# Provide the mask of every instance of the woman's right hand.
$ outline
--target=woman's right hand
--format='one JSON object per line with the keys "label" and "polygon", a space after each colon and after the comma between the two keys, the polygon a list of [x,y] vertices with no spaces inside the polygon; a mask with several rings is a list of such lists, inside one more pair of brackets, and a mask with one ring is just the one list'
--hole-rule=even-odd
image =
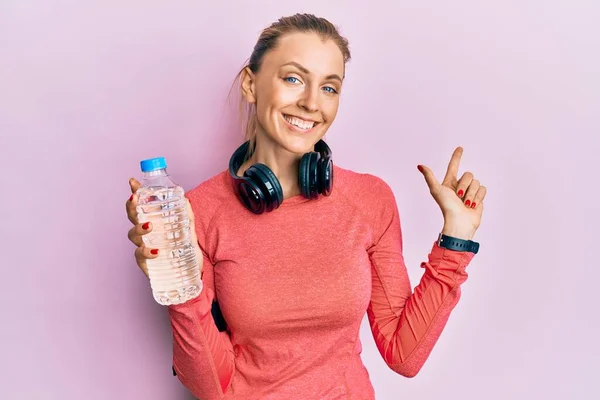
{"label": "woman's right hand", "polygon": [[[126,207],[128,218],[134,226],[129,230],[128,235],[129,240],[136,245],[135,256],[136,261],[139,267],[148,278],[148,273],[146,260],[157,258],[160,250],[146,247],[142,239],[143,235],[150,233],[153,227],[151,222],[147,222],[142,224],[139,223],[136,209],[138,200],[136,193],[142,184],[134,178],[130,178],[129,183],[132,194],[126,203]],[[195,228],[195,217],[189,200],[186,197],[187,213],[190,220],[190,228],[191,240],[195,249],[199,265],[200,277],[202,277],[203,255],[199,245]]]}
{"label": "woman's right hand", "polygon": [[134,178],[130,178],[129,183],[132,194],[126,203],[127,216],[134,226],[129,230],[128,235],[129,240],[136,245],[135,256],[136,261],[139,267],[148,278],[148,273],[146,260],[157,258],[159,250],[146,247],[142,237],[152,231],[152,223],[148,222],[141,224],[139,223],[136,209],[138,200],[137,191],[142,184]]}

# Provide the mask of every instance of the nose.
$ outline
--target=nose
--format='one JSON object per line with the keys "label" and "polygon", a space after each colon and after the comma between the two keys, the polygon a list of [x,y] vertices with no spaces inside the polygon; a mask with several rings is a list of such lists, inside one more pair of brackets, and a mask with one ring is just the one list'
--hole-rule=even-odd
{"label": "nose", "polygon": [[311,86],[307,85],[298,103],[300,107],[308,112],[314,112],[318,111],[318,89],[312,88]]}

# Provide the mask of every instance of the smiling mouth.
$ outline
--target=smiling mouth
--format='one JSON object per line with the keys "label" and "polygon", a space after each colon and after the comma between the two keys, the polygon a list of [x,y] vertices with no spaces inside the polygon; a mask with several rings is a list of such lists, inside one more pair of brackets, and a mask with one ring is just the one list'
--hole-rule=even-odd
{"label": "smiling mouth", "polygon": [[319,122],[307,120],[285,114],[283,114],[283,118],[291,125],[296,128],[303,131],[309,131],[321,123]]}

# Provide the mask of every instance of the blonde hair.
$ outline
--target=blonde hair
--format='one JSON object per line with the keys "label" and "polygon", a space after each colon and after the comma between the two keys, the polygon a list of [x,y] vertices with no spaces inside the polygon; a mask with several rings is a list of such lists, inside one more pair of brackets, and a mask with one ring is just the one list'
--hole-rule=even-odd
{"label": "blonde hair", "polygon": [[[286,34],[296,32],[310,32],[318,34],[324,41],[328,39],[332,40],[339,46],[344,58],[344,63],[348,62],[351,56],[347,39],[341,36],[336,26],[335,26],[325,18],[317,17],[311,14],[294,14],[296,15],[281,18],[262,31],[259,37],[247,64],[240,70],[234,81],[235,86],[239,81],[245,68],[249,68],[254,73],[258,72],[266,53],[276,47],[279,38]],[[250,141],[248,151],[245,158],[247,160],[253,154],[256,144],[255,139],[258,122],[256,112],[256,105],[246,102],[243,96],[240,96],[239,110],[240,120],[245,134],[244,141]]]}

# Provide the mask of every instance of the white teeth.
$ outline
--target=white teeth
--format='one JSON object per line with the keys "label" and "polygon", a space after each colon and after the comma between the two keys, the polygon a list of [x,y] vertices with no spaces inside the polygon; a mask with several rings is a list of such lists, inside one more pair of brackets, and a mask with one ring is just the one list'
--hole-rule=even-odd
{"label": "white teeth", "polygon": [[301,129],[307,130],[312,128],[313,127],[315,123],[310,121],[306,121],[295,117],[291,117],[284,114],[284,118],[291,124]]}

